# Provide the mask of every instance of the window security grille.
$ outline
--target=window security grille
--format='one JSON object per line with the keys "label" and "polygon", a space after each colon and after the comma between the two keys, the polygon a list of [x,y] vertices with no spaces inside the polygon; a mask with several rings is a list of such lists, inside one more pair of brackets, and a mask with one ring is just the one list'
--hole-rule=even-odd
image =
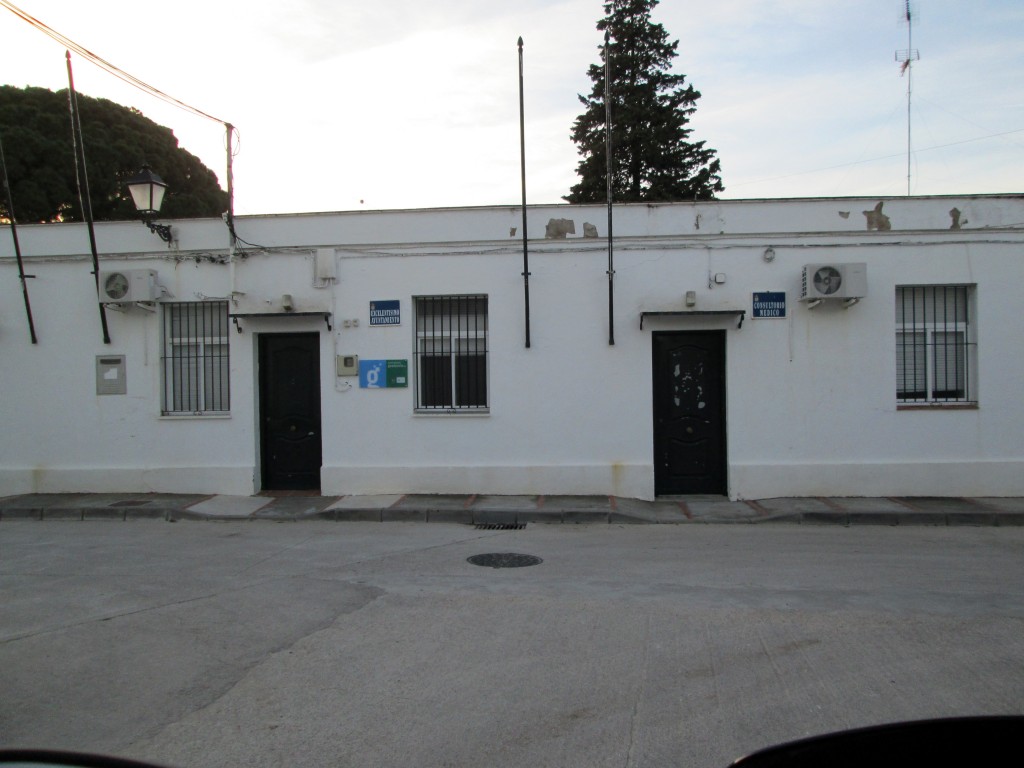
{"label": "window security grille", "polygon": [[970,286],[902,286],[896,288],[896,339],[897,401],[901,403],[966,403],[975,400],[972,371],[976,348],[972,335],[970,298],[973,291]]}
{"label": "window security grille", "polygon": [[415,409],[421,411],[486,411],[488,404],[487,376],[488,328],[488,300],[485,295],[415,297],[416,316],[415,363],[416,380]]}
{"label": "window security grille", "polygon": [[228,301],[204,301],[199,302],[163,303],[163,379],[162,414],[196,414],[228,412],[230,408]]}

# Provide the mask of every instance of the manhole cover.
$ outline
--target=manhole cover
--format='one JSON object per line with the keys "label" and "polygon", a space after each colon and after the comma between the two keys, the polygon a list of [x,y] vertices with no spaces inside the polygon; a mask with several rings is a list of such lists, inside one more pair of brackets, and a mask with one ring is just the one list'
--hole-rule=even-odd
{"label": "manhole cover", "polygon": [[531,566],[536,565],[544,561],[540,558],[532,555],[512,553],[489,553],[471,556],[467,559],[471,564],[495,568],[511,568]]}

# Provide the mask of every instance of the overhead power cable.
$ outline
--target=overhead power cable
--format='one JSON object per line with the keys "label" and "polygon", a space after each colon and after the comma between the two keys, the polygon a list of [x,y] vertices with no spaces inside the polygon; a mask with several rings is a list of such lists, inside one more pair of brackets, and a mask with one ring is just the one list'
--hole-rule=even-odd
{"label": "overhead power cable", "polygon": [[228,126],[228,122],[189,105],[167,94],[124,71],[70,39],[6,0],[0,0],[0,5],[7,9],[26,22],[52,39],[123,81],[157,98],[191,113]]}

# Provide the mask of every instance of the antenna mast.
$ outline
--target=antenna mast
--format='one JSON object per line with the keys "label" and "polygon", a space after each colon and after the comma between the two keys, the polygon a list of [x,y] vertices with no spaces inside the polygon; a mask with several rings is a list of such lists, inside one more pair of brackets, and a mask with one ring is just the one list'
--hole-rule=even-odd
{"label": "antenna mast", "polygon": [[908,28],[908,49],[896,51],[895,58],[901,67],[901,75],[906,75],[907,85],[907,196],[911,196],[911,105],[912,83],[912,63],[920,59],[920,52],[912,47],[912,14],[910,0],[904,0],[904,15]]}

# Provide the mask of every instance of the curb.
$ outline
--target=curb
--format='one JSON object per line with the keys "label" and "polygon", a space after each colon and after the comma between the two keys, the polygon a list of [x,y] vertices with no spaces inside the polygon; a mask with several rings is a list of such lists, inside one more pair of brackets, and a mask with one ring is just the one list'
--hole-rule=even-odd
{"label": "curb", "polygon": [[204,503],[201,511],[192,508],[214,497],[173,493],[146,499],[137,494],[27,494],[0,498],[0,521],[121,521],[140,520],[234,522],[243,521],[300,522],[304,521],[445,523],[464,525],[523,526],[529,524],[604,525],[776,524],[896,527],[1024,527],[1024,498],[862,498],[834,499],[817,497],[730,501],[704,498],[648,501],[610,497],[480,497],[476,496],[316,497],[320,501],[296,504],[296,498],[272,498],[250,513],[244,504],[230,503],[219,508]]}

